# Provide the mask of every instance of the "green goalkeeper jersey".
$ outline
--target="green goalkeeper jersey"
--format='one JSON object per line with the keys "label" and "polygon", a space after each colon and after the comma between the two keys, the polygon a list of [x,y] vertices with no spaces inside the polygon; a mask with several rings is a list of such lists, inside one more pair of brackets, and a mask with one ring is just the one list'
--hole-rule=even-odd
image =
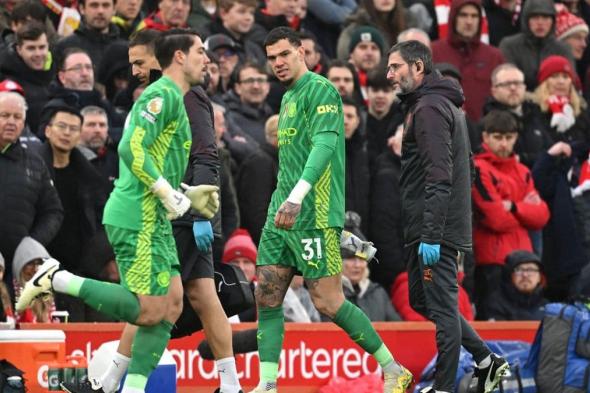
{"label": "green goalkeeper jersey", "polygon": [[301,210],[292,229],[297,230],[319,229],[331,227],[343,227],[344,219],[345,141],[341,98],[333,85],[325,78],[312,72],[306,72],[282,97],[278,129],[279,165],[277,187],[272,196],[267,218],[266,227],[274,228],[274,217],[279,207],[288,197],[293,188],[301,178],[305,168],[317,164],[308,159],[316,141],[320,138],[322,133],[335,133],[337,137],[335,148],[327,164],[321,168],[319,177],[316,182],[311,181],[312,189],[303,200]]}
{"label": "green goalkeeper jersey", "polygon": [[186,170],[192,141],[190,128],[181,90],[170,78],[163,76],[147,88],[137,100],[127,118],[118,150],[120,160],[119,165],[119,177],[105,207],[103,223],[118,227],[136,230],[155,224],[156,220],[165,218],[166,210],[156,196],[149,189],[161,175],[175,188],[178,188]]}

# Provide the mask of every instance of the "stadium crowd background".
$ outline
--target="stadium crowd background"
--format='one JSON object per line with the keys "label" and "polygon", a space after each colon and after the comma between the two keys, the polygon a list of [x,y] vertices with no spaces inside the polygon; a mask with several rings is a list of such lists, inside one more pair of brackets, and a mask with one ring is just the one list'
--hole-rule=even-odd
{"label": "stadium crowd background", "polygon": [[[586,100],[590,95],[590,52],[587,48],[590,2],[576,0],[555,4],[550,0],[391,0],[218,0],[46,0],[0,0],[0,263],[2,320],[21,322],[55,322],[54,310],[69,311],[69,321],[105,321],[106,317],[85,307],[82,303],[62,295],[36,302],[25,314],[13,315],[14,298],[44,256],[53,255],[72,273],[117,282],[119,273],[101,224],[102,209],[118,173],[117,147],[128,111],[143,89],[140,71],[129,64],[129,40],[138,31],[190,27],[202,34],[210,59],[207,92],[214,106],[216,135],[221,164],[221,234],[215,238],[216,261],[236,264],[253,281],[256,250],[278,170],[277,140],[278,112],[284,89],[268,71],[262,45],[266,32],[277,26],[289,26],[301,32],[308,69],[327,77],[342,95],[346,138],[346,228],[377,246],[377,261],[368,262],[343,252],[345,294],[375,321],[423,319],[409,307],[402,238],[399,180],[404,113],[385,76],[388,49],[399,40],[418,39],[431,47],[438,72],[461,83],[466,98],[465,109],[473,153],[474,252],[460,262],[460,311],[467,319],[502,320],[540,319],[545,303],[588,295],[586,266],[590,253],[590,171],[589,163],[590,113]],[[295,279],[287,298],[288,321],[321,321],[300,279]],[[4,142],[19,120],[6,113],[1,92],[15,92],[25,97],[28,109],[18,148]],[[54,114],[62,108],[78,110],[84,121],[80,130],[51,122]],[[255,311],[238,316],[241,321],[255,320]]]}

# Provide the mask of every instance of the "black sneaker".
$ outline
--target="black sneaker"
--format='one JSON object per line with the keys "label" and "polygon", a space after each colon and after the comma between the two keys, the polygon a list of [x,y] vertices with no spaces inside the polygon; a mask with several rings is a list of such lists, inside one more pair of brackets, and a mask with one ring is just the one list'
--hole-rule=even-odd
{"label": "black sneaker", "polygon": [[509,365],[506,360],[492,353],[491,355],[491,364],[484,368],[480,368],[476,367],[474,371],[474,377],[477,377],[477,393],[491,393],[498,385],[502,376],[509,374]]}
{"label": "black sneaker", "polygon": [[[214,393],[220,393],[220,388],[217,388]],[[241,390],[237,393],[243,393],[243,391]]]}
{"label": "black sneaker", "polygon": [[78,385],[66,382],[62,382],[60,385],[62,389],[66,392],[71,393],[106,393],[102,388],[101,384],[96,380],[89,378],[89,379]]}

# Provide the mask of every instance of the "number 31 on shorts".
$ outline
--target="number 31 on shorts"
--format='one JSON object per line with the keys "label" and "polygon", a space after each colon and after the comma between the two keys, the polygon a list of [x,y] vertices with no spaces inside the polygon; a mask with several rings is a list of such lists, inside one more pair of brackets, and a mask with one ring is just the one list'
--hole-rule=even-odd
{"label": "number 31 on shorts", "polygon": [[304,260],[308,261],[314,259],[322,259],[322,254],[321,239],[318,237],[312,238],[301,239],[301,243],[303,244],[303,251],[304,251],[301,255]]}

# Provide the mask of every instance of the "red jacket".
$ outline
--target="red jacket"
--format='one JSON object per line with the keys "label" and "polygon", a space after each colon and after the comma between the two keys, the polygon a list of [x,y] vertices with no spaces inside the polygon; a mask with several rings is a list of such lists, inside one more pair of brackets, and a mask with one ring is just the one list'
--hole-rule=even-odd
{"label": "red jacket", "polygon": [[[391,289],[391,298],[395,309],[404,321],[426,321],[427,319],[413,309],[410,305],[409,299],[408,276],[408,272],[401,272],[396,278]],[[459,312],[466,320],[473,321],[474,317],[472,306],[468,295],[461,285],[459,285],[458,302]]]}
{"label": "red jacket", "polygon": [[[452,0],[449,18],[449,33],[447,38],[439,39],[432,44],[433,63],[449,63],[457,67],[461,74],[462,79],[461,83],[466,100],[465,109],[469,118],[476,121],[482,116],[482,109],[486,99],[490,95],[491,83],[491,73],[495,67],[505,62],[504,57],[499,49],[486,44],[480,41],[482,25],[481,10],[482,9],[480,0]],[[474,4],[480,11],[480,25],[477,34],[468,42],[461,39],[457,34],[455,28],[455,20],[459,9],[466,4]]]}
{"label": "red jacket", "polygon": [[[505,158],[501,158],[489,151],[488,145],[482,144],[483,152],[475,155],[476,178],[472,190],[472,197],[474,208],[475,225],[473,232],[473,241],[475,257],[478,265],[493,264],[504,264],[506,255],[517,249],[532,251],[532,246],[528,231],[542,229],[548,221],[550,213],[545,202],[541,200],[535,186],[529,169],[518,161],[515,155]],[[512,211],[506,211],[503,206],[502,200],[508,200],[512,202],[514,207]],[[532,195],[538,199],[537,203],[525,201],[526,195]]]}

